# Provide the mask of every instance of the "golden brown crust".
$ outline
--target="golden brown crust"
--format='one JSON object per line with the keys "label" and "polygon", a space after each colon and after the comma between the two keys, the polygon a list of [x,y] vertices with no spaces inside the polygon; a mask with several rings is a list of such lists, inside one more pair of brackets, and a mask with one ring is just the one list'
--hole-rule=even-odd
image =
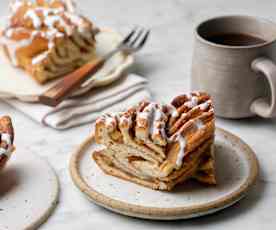
{"label": "golden brown crust", "polygon": [[[122,171],[128,175],[127,179],[131,176],[135,177],[134,182],[140,184],[144,181],[151,181],[151,187],[160,189],[159,183],[167,190],[172,189],[177,183],[181,183],[189,178],[194,176],[200,163],[202,168],[202,161],[200,153],[204,153],[213,144],[215,128],[214,117],[214,110],[210,96],[205,93],[196,92],[179,96],[174,99],[170,105],[161,105],[157,103],[146,101],[142,102],[125,112],[113,114],[105,114],[96,120],[95,139],[97,143],[105,145],[107,149],[101,152],[102,160],[97,159],[103,169],[104,159],[109,159],[112,164],[112,170],[105,169],[111,174],[115,172],[123,177]],[[197,176],[200,181],[210,184],[214,184],[215,178],[208,179],[207,176],[203,177],[203,173],[207,174],[207,171],[202,170]],[[214,170],[210,172],[209,178],[214,174]],[[209,153],[209,160],[212,160]]]}
{"label": "golden brown crust", "polygon": [[21,0],[16,3],[11,4],[9,22],[7,26],[2,29],[0,42],[12,64],[25,70],[38,82],[42,84],[52,79],[59,77],[76,69],[91,60],[95,57],[95,35],[98,30],[93,25],[88,19],[71,11],[65,1],[59,0],[51,1],[41,0],[37,1]]}
{"label": "golden brown crust", "polygon": [[160,190],[169,191],[173,189],[176,184],[182,183],[191,178],[195,179],[202,183],[211,184],[215,184],[214,176],[210,171],[209,176],[203,175],[204,170],[198,171],[199,166],[203,166],[206,162],[201,162],[202,156],[209,157],[209,152],[211,141],[206,143],[200,147],[192,154],[187,157],[186,163],[182,169],[174,172],[173,174],[166,178],[157,178],[151,180],[140,178],[115,166],[114,161],[104,153],[104,150],[98,151],[93,152],[92,156],[97,164],[106,174],[120,178],[155,190]]}

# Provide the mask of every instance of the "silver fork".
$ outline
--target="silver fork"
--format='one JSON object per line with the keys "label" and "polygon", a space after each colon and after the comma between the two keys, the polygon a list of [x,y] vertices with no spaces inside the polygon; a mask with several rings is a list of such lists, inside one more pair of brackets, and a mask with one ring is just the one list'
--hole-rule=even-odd
{"label": "silver fork", "polygon": [[55,85],[39,96],[38,101],[43,104],[54,107],[61,103],[65,99],[69,96],[71,92],[81,86],[81,84],[91,77],[91,75],[95,74],[105,63],[109,59],[114,55],[119,52],[123,52],[129,54],[135,53],[141,49],[145,44],[151,31],[140,27],[137,27],[131,31],[114,50],[111,51],[101,58],[97,58],[86,64],[80,68],[69,74],[65,76]]}

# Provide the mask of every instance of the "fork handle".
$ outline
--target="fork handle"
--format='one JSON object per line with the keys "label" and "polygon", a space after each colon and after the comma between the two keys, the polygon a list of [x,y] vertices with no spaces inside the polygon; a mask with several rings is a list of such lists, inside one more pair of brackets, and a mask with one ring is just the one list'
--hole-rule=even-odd
{"label": "fork handle", "polygon": [[58,83],[39,96],[38,101],[43,104],[53,107],[57,106],[59,104],[70,95],[71,92],[81,86],[82,83],[88,78],[92,75],[96,73],[104,64],[105,63],[105,59],[101,58],[97,58],[90,62],[89,62],[80,68],[62,78]]}

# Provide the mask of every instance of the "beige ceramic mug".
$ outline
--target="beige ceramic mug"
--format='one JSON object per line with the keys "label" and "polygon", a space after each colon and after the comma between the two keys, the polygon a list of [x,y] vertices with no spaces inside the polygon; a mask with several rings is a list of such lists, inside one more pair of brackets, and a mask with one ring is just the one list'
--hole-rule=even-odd
{"label": "beige ceramic mug", "polygon": [[[192,66],[192,75],[191,86],[193,90],[202,90],[207,92],[213,97],[215,109],[218,116],[229,118],[242,118],[257,115],[268,118],[276,116],[276,24],[269,21],[249,16],[224,16],[207,20],[198,25],[195,32],[195,43]],[[255,44],[251,44],[246,42],[238,45],[229,44],[214,40],[214,38],[219,37],[220,34],[231,34],[237,35],[241,34],[260,38],[262,41]]]}

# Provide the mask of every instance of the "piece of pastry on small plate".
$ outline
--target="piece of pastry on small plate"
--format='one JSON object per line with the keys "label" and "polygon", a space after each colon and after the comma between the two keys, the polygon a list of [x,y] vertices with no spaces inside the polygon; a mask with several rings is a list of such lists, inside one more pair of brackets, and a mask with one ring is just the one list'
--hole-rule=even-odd
{"label": "piece of pastry on small plate", "polygon": [[202,92],[193,92],[189,94],[184,94],[177,97],[168,105],[164,105],[152,102],[144,101],[124,112],[103,115],[96,120],[95,139],[97,143],[106,147],[103,150],[94,152],[93,157],[97,164],[106,173],[153,189],[162,190],[172,190],[175,185],[182,183],[191,178],[193,178],[205,184],[216,184],[213,147],[214,139],[215,125],[214,110],[210,96]]}
{"label": "piece of pastry on small plate", "polygon": [[4,117],[0,117],[0,170],[3,168],[10,157],[15,148],[13,144],[14,138],[14,132],[11,119],[7,116],[2,116]]}
{"label": "piece of pastry on small plate", "polygon": [[4,50],[4,52],[14,66],[24,69],[30,75],[39,83],[42,84],[71,72],[91,60],[95,57],[95,35],[98,31],[92,23],[87,18],[76,13],[74,6],[70,0],[14,0],[10,6],[10,15],[5,27],[1,31],[0,43]]}

